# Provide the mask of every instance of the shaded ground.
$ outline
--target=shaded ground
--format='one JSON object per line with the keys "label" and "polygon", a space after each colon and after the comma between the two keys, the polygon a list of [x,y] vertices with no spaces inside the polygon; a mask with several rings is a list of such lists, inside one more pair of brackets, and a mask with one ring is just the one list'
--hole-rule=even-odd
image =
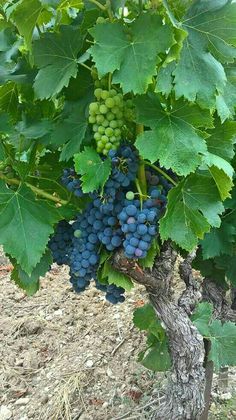
{"label": "shaded ground", "polygon": [[[148,419],[152,410],[159,404],[166,375],[155,375],[144,368],[136,361],[138,353],[143,347],[146,338],[132,326],[132,313],[134,308],[142,304],[145,299],[143,288],[130,293],[126,302],[121,305],[113,306],[105,302],[102,294],[92,288],[81,295],[74,294],[70,286],[66,269],[56,267],[42,280],[41,289],[34,297],[26,297],[9,279],[5,260],[0,260],[0,291],[0,361],[0,420],[14,419],[19,420],[73,419],[88,420]],[[235,380],[235,371],[231,370],[229,388],[218,391],[219,383],[215,381],[211,419],[236,419],[236,402],[232,397]]]}

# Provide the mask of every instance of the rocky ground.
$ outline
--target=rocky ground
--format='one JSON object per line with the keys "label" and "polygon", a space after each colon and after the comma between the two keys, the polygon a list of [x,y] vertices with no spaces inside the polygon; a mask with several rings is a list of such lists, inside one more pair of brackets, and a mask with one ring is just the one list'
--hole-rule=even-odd
{"label": "rocky ground", "polygon": [[[138,352],[144,347],[145,336],[134,328],[132,322],[132,313],[135,307],[142,305],[146,298],[142,288],[130,293],[128,298],[124,304],[116,306],[109,305],[97,290],[92,288],[82,295],[77,295],[72,292],[68,279],[67,269],[55,266],[42,281],[40,290],[34,297],[26,297],[10,280],[8,262],[1,256],[0,265],[0,420],[25,420],[29,419],[42,420],[77,420],[114,420],[149,419],[151,413],[160,403],[166,379],[166,375],[155,375],[141,366],[137,361]],[[234,396],[236,379],[236,370],[230,369],[229,386],[223,386],[216,376],[214,387],[210,419],[236,419],[236,400]]]}

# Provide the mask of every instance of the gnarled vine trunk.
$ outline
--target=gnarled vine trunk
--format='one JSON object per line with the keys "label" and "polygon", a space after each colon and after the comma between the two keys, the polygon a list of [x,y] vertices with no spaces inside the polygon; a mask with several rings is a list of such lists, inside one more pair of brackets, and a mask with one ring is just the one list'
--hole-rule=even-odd
{"label": "gnarled vine trunk", "polygon": [[204,363],[204,359],[205,353],[203,339],[191,322],[188,315],[192,305],[194,307],[199,297],[199,292],[195,287],[191,277],[190,271],[186,270],[186,267],[182,266],[182,277],[186,284],[186,289],[177,303],[173,301],[172,286],[174,267],[177,255],[169,243],[166,243],[160,255],[156,260],[152,270],[148,269],[143,270],[134,262],[126,258],[123,253],[117,253],[114,258],[113,263],[118,270],[127,274],[136,282],[145,286],[152,304],[159,318],[162,322],[168,336],[172,361],[172,370],[170,374],[164,402],[153,416],[153,419],[168,420],[194,420],[199,418],[204,409],[205,374]]}

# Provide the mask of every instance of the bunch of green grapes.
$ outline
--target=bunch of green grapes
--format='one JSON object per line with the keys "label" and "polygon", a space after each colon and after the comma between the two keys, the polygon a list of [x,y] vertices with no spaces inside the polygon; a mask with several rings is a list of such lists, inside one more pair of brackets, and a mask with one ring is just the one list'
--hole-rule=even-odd
{"label": "bunch of green grapes", "polygon": [[115,150],[119,147],[121,138],[122,131],[121,130],[124,124],[124,105],[123,96],[121,93],[117,93],[115,89],[105,90],[100,87],[95,89],[94,94],[97,101],[89,104],[89,123],[93,125],[94,138],[97,145],[97,152],[106,155],[108,154],[109,150]]}

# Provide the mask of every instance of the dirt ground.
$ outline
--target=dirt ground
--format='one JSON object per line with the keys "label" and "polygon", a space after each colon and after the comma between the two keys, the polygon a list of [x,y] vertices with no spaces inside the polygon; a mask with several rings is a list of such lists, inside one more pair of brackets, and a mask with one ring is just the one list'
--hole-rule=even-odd
{"label": "dirt ground", "polygon": [[[54,266],[50,273],[41,281],[41,289],[34,297],[26,297],[10,280],[7,261],[0,256],[0,420],[25,420],[29,419],[42,420],[77,420],[114,420],[149,419],[152,411],[156,409],[161,400],[167,375],[156,375],[141,366],[137,361],[138,352],[144,348],[145,334],[141,334],[132,324],[132,313],[135,307],[142,305],[146,298],[142,287],[130,293],[124,304],[113,306],[105,301],[102,294],[93,288],[80,295],[76,295],[71,289],[66,268]],[[213,394],[210,419],[236,419],[236,401],[234,397],[236,379],[236,370],[230,369],[229,386],[222,388],[216,376]]]}

